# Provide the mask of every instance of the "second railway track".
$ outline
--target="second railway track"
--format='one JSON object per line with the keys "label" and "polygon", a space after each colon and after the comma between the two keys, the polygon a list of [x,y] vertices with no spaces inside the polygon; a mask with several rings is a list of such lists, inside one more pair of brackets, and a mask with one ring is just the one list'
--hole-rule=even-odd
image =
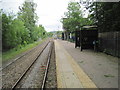
{"label": "second railway track", "polygon": [[[11,82],[13,83],[9,86],[11,87],[6,87],[8,86],[10,85],[4,86],[4,85],[8,83],[4,83],[3,88],[10,88],[15,89],[16,87],[25,75],[34,64],[39,57],[48,45],[51,44],[51,47],[53,42],[52,41],[48,43],[47,43],[40,53],[36,56],[32,62],[24,71],[19,77],[20,78],[15,79],[15,82]],[[41,88],[44,88],[46,78],[47,72],[47,68],[49,65],[49,61],[51,54],[52,49],[49,50],[48,61],[47,66],[45,72],[46,70],[44,80],[43,79],[43,84]],[[13,78],[14,78],[14,77],[13,76]],[[4,81],[3,80],[3,82],[4,82]]]}
{"label": "second railway track", "polygon": [[0,71],[3,70],[18,60],[28,54],[33,51],[38,47],[40,46],[38,45],[39,46],[35,47],[29,51],[28,51],[21,55],[17,57],[10,62],[4,66],[3,65],[1,69],[0,67]]}

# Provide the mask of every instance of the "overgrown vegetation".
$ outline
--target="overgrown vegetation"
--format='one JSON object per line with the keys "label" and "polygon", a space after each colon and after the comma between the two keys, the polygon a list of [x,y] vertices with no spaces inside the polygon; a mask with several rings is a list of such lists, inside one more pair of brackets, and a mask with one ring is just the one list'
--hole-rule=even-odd
{"label": "overgrown vegetation", "polygon": [[47,33],[42,25],[36,25],[36,23],[38,19],[38,17],[36,13],[35,12],[36,6],[37,6],[34,2],[30,1],[30,2],[25,1],[21,7],[19,7],[19,11],[17,15],[14,15],[10,13],[11,12],[5,13],[5,12],[1,10],[0,13],[3,13],[1,14],[0,15],[1,18],[2,16],[2,47],[3,51],[7,51],[14,48],[26,46],[26,45],[34,42],[38,40],[38,39],[42,39],[46,37],[47,35]]}
{"label": "overgrown vegetation", "polygon": [[2,53],[2,61],[4,62],[15,57],[20,54],[27,51],[41,43],[45,40],[47,39],[44,39],[44,40],[36,42],[29,44],[28,44],[25,46],[17,47],[10,50]]}
{"label": "overgrown vegetation", "polygon": [[2,9],[0,12],[0,18],[2,18],[2,52],[3,50],[2,56],[2,60],[5,61],[11,59],[20,54],[26,51],[27,51],[32,48],[41,43],[43,40],[44,39],[48,36],[50,35],[45,31],[45,28],[41,25],[36,25],[36,23],[38,19],[38,17],[36,13],[35,12],[36,6],[37,6],[34,2],[30,1],[29,2],[25,1],[21,7],[19,7],[19,11],[16,15],[10,12],[5,13]]}
{"label": "overgrown vegetation", "polygon": [[81,9],[80,4],[80,3],[76,2],[70,2],[68,5],[68,10],[69,11],[65,12],[65,18],[62,19],[63,26],[65,30],[71,32],[71,31],[80,30],[81,27],[85,25],[96,25],[98,28],[99,32],[103,32],[116,31],[120,31],[120,2],[92,2],[89,0],[86,2],[83,0],[81,0],[81,3],[84,7],[86,7],[87,10],[89,10],[89,14],[87,18],[84,18],[83,16],[83,12],[79,9]]}

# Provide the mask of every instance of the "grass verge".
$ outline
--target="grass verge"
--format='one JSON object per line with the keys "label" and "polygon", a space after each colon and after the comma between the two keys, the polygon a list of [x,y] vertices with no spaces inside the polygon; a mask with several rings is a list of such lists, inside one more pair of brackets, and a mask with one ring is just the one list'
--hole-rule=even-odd
{"label": "grass verge", "polygon": [[20,48],[14,48],[6,52],[3,52],[2,55],[2,62],[8,61],[9,60],[20,54],[22,54],[22,53],[27,51],[33,48],[39,44],[40,44],[47,39],[43,39],[43,40],[36,42],[35,42],[31,44],[25,45],[27,46],[23,46]]}

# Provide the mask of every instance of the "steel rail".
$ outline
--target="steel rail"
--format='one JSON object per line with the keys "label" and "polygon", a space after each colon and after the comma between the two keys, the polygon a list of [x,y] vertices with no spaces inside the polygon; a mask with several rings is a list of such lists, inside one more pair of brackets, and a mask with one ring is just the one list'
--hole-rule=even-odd
{"label": "steel rail", "polygon": [[26,74],[36,61],[45,49],[48,45],[50,42],[51,41],[49,41],[42,50],[39,54],[33,61],[31,64],[20,77],[15,83],[12,87],[12,90],[16,89],[15,88],[19,83]]}
{"label": "steel rail", "polygon": [[11,62],[6,65],[0,69],[0,71],[4,70],[6,68],[16,61],[23,57],[37,48],[39,46],[35,47],[31,50],[20,56],[16,58]]}
{"label": "steel rail", "polygon": [[50,62],[52,51],[53,45],[52,47],[53,43],[52,41],[51,46],[51,50],[50,48],[49,53],[47,61],[47,65],[45,71],[43,80],[41,90],[44,90],[45,85],[48,72],[48,70]]}

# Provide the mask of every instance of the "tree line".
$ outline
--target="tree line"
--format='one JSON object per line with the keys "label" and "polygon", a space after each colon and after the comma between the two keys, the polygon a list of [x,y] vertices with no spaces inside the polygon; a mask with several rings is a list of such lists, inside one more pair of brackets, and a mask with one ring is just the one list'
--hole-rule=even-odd
{"label": "tree line", "polygon": [[66,12],[65,12],[64,16],[65,14],[65,18],[62,18],[61,22],[63,23],[63,27],[67,32],[71,32],[76,30],[80,30],[81,27],[85,25],[91,25],[93,23],[92,20],[91,20],[87,17],[85,18],[83,14],[83,11],[81,9],[80,3],[76,2],[69,2],[68,7],[67,6],[68,11]]}
{"label": "tree line", "polygon": [[46,32],[44,27],[41,25],[36,25],[36,23],[38,19],[38,17],[36,13],[35,14],[36,7],[37,5],[33,2],[29,2],[25,1],[22,5],[23,6],[19,7],[19,12],[15,15],[11,13],[5,13],[2,9],[0,12],[1,13],[0,16],[2,19],[2,45],[3,51],[6,50],[8,50],[16,47],[20,47],[21,45],[25,45],[30,43],[34,43],[33,42],[38,40],[40,38],[42,39],[46,37],[47,32]]}
{"label": "tree line", "polygon": [[94,21],[94,24],[98,26],[99,33],[100,32],[107,32],[116,31],[120,31],[120,2],[95,2],[93,3],[88,5],[89,9],[90,8],[89,10],[91,14],[91,15],[90,19]]}
{"label": "tree line", "polygon": [[[104,32],[115,31],[119,31],[120,29],[120,2],[89,2],[90,1],[88,0],[88,2],[81,1],[82,2],[69,2],[67,10],[69,11],[65,12],[65,17],[61,20],[63,24],[63,29],[64,27],[65,31],[71,32],[76,30],[80,30],[81,27],[87,25],[96,25],[98,28],[99,32]],[[89,14],[87,18],[84,18],[83,15],[83,11],[81,11],[81,8],[80,4],[82,4],[86,9],[87,10],[89,11]]]}

